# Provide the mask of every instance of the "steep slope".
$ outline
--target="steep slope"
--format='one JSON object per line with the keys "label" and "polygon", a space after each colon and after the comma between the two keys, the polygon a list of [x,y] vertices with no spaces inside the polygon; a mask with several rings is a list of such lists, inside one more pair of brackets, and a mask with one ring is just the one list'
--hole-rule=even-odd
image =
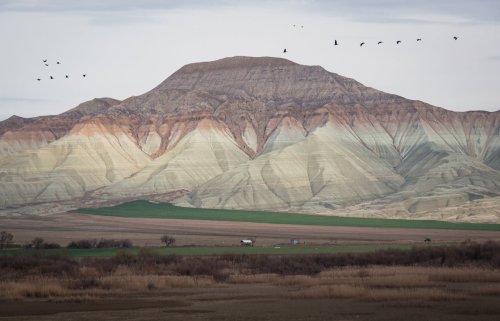
{"label": "steep slope", "polygon": [[149,162],[150,158],[139,149],[125,130],[106,120],[94,119],[77,125],[64,137],[36,150],[17,154],[16,157],[6,159],[1,163],[0,188],[1,199],[0,206],[5,207],[16,205],[65,200],[81,197],[87,192],[118,181],[136,172]]}
{"label": "steep slope", "polygon": [[114,198],[118,196],[140,196],[179,190],[191,190],[210,179],[235,167],[247,160],[248,156],[238,148],[226,126],[214,120],[206,119],[198,123],[197,127],[179,140],[171,150],[153,161],[132,177],[128,179],[104,189],[102,193],[103,197]]}
{"label": "steep slope", "polygon": [[307,138],[300,142],[265,154],[245,164],[216,177],[191,193],[191,201],[195,206],[206,207],[278,209],[300,208],[306,202],[316,199],[320,201],[328,200],[330,208],[340,207],[362,200],[368,200],[397,191],[404,181],[400,176],[393,172],[388,164],[375,157],[371,152],[358,144],[356,137],[334,119],[323,126],[310,133]]}

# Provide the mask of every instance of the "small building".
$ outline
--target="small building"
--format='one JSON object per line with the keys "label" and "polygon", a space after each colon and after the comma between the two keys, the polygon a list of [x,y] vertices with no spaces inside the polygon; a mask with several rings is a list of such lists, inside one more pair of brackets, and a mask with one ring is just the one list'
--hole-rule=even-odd
{"label": "small building", "polygon": [[297,245],[301,242],[297,239],[291,239],[290,242],[291,245]]}
{"label": "small building", "polygon": [[253,241],[248,239],[244,239],[240,241],[240,245],[243,246],[253,246]]}

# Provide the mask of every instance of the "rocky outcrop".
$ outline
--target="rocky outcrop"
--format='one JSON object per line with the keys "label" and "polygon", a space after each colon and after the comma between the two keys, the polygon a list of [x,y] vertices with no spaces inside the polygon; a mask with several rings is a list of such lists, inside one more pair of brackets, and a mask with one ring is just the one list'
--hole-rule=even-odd
{"label": "rocky outcrop", "polygon": [[[59,115],[32,119],[12,118],[0,123],[0,194],[4,195],[0,206],[21,206],[26,204],[88,198],[110,200],[133,198],[151,198],[180,191],[177,203],[186,206],[287,210],[301,212],[346,215],[372,215],[407,218],[426,218],[439,209],[448,209],[448,215],[435,218],[480,221],[500,221],[500,217],[491,211],[500,193],[500,112],[477,111],[458,113],[368,88],[354,80],[329,72],[318,66],[303,66],[284,59],[270,58],[233,57],[212,62],[191,64],[183,67],[150,92],[120,102],[109,98],[95,99]],[[449,211],[461,207],[474,208],[477,212],[453,216]]]}

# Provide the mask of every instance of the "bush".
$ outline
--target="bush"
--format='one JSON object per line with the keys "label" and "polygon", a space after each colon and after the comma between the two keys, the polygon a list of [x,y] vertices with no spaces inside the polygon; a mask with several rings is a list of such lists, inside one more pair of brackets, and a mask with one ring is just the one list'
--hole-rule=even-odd
{"label": "bush", "polygon": [[133,246],[131,241],[127,239],[120,240],[106,239],[100,239],[102,240],[98,241],[95,247],[98,248],[130,248]]}
{"label": "bush", "polygon": [[58,249],[62,247],[59,244],[55,243],[43,243],[42,248],[45,249]]}
{"label": "bush", "polygon": [[45,243],[43,238],[37,237],[31,241],[32,248],[39,249],[43,248],[44,243]]}
{"label": "bush", "polygon": [[133,245],[131,241],[127,239],[120,240],[108,239],[102,239],[98,240],[94,239],[85,239],[83,240],[73,241],[68,244],[68,248],[80,249],[103,248],[131,248]]}
{"label": "bush", "polygon": [[13,235],[10,233],[3,231],[1,232],[0,233],[0,249],[2,249],[6,247],[11,243],[13,239]]}
{"label": "bush", "polygon": [[75,274],[78,270],[79,263],[73,259],[67,257],[61,256],[35,255],[24,255],[19,255],[0,256],[0,280],[12,280],[20,277],[35,276],[70,276]]}
{"label": "bush", "polygon": [[160,239],[162,243],[164,243],[166,247],[173,246],[175,244],[176,240],[174,237],[167,235],[163,235]]}

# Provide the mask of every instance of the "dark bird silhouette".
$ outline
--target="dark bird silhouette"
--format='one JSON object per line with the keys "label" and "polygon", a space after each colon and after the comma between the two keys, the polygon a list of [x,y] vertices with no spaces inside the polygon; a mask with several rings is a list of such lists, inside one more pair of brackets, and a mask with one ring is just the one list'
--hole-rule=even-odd
{"label": "dark bird silhouette", "polygon": [[58,62],[57,60],[57,64],[60,64],[59,60]]}
{"label": "dark bird silhouette", "polygon": [[47,61],[47,59],[43,60],[44,63],[48,62]]}
{"label": "dark bird silhouette", "polygon": [[296,27],[295,23],[293,26],[294,27]]}
{"label": "dark bird silhouette", "polygon": [[69,76],[67,75],[65,75],[65,78],[69,78]]}
{"label": "dark bird silhouette", "polygon": [[334,43],[335,46],[339,45],[338,44],[337,40],[335,40]]}
{"label": "dark bird silhouette", "polygon": [[45,65],[45,66],[49,66],[46,62]]}
{"label": "dark bird silhouette", "polygon": [[50,79],[54,79],[53,76],[50,76]]}
{"label": "dark bird silhouette", "polygon": [[86,74],[81,75],[85,78],[86,76]]}
{"label": "dark bird silhouette", "polygon": [[35,80],[40,81],[41,81],[41,78],[38,78]]}
{"label": "dark bird silhouette", "polygon": [[364,45],[365,43],[366,42],[362,42],[361,44],[360,42],[360,47]]}
{"label": "dark bird silhouette", "polygon": [[397,40],[396,43],[399,44],[402,42],[401,40]]}
{"label": "dark bird silhouette", "polygon": [[379,45],[383,43],[383,41],[379,41],[377,44]]}
{"label": "dark bird silhouette", "polygon": [[287,53],[287,49],[285,48],[283,51],[283,53]]}
{"label": "dark bird silhouette", "polygon": [[459,38],[456,36],[454,36],[453,39],[456,40]]}
{"label": "dark bird silhouette", "polygon": [[417,41],[422,41],[422,39],[421,38],[417,38],[416,41],[419,42]]}

